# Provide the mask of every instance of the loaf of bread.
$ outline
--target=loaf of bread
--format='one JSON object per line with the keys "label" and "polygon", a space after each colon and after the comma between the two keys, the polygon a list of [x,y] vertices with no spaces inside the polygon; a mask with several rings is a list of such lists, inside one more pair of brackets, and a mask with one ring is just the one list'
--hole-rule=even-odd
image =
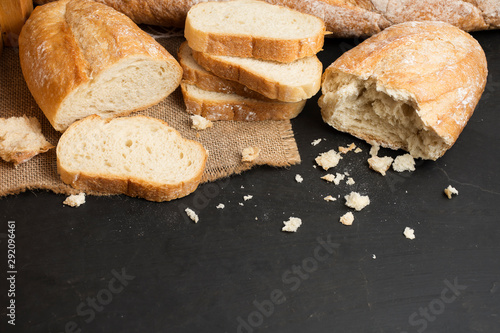
{"label": "loaf of bread", "polygon": [[203,2],[192,7],[187,15],[184,33],[189,45],[193,50],[210,54],[250,58],[281,62],[291,62],[298,59],[315,55],[321,50],[324,42],[325,26],[323,21],[314,16],[305,14],[288,8],[269,4],[262,1],[252,0],[235,0],[227,2]]}
{"label": "loaf of bread", "polygon": [[[442,21],[452,24],[463,30],[469,31],[500,28],[500,0],[264,0],[270,3],[284,6],[319,17],[325,22],[327,30],[333,33],[334,37],[346,37],[369,36],[377,33],[391,25],[408,21],[427,21],[431,20]],[[189,9],[196,4],[206,0],[96,0],[111,6],[124,13],[137,23],[144,23],[154,25],[183,27]],[[54,0],[35,0],[39,3],[45,3]]]}
{"label": "loaf of bread", "polygon": [[319,103],[324,121],[338,130],[349,133],[370,143],[376,143],[389,148],[407,150],[413,157],[434,160],[440,157],[453,145],[472,114],[485,87],[487,75],[487,65],[485,55],[479,43],[467,33],[449,24],[440,22],[409,22],[393,26],[370,38],[344,54],[328,67],[323,75],[322,92]]}
{"label": "loaf of bread", "polygon": [[85,192],[98,192],[106,194],[123,194],[140,197],[153,201],[167,201],[186,196],[197,188],[204,170],[207,157],[207,153],[200,143],[182,138],[178,132],[159,119],[143,116],[123,117],[104,119],[96,115],[92,115],[71,125],[61,137],[56,148],[58,171],[63,182]]}
{"label": "loaf of bread", "polygon": [[3,43],[7,46],[17,46],[19,35],[24,24],[33,10],[33,0],[0,0],[0,24],[1,26]]}
{"label": "loaf of bread", "polygon": [[63,0],[37,7],[22,29],[19,41],[21,67],[28,87],[39,106],[55,129],[62,132],[73,122],[92,114],[98,114],[104,117],[123,115],[152,106],[166,97],[179,86],[182,75],[182,69],[175,59],[160,45],[152,38],[136,26],[129,18],[108,6],[89,0]]}

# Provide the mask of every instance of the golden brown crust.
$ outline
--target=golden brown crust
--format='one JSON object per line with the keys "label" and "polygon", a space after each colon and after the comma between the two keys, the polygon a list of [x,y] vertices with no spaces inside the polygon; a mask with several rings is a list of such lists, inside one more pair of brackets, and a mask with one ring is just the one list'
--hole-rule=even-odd
{"label": "golden brown crust", "polygon": [[[88,0],[63,0],[35,8],[22,30],[19,41],[21,67],[28,87],[37,103],[56,130],[62,131],[66,129],[55,121],[63,101],[76,89],[85,84],[121,60],[134,56],[142,56],[161,61],[167,61],[179,68],[179,81],[181,71],[180,67],[172,56],[152,38],[140,29],[126,16],[104,5]],[[144,109],[158,102],[147,105],[115,114],[125,115],[138,110]],[[101,40],[100,44],[94,40]]]}
{"label": "golden brown crust", "polygon": [[[377,81],[377,88],[395,96],[407,96],[417,112],[424,125],[442,138],[448,148],[454,143],[470,118],[484,90],[487,76],[487,65],[484,52],[478,42],[468,34],[453,26],[442,22],[409,22],[393,26],[374,36],[344,54],[327,68],[323,76],[323,82],[334,80],[337,74],[349,74],[364,80],[372,79]],[[391,142],[385,142],[378,138],[371,137],[365,133],[350,133],[369,142],[376,142],[387,147],[401,148]],[[340,124],[337,124],[340,130],[349,131]]]}
{"label": "golden brown crust", "polygon": [[[2,25],[2,32],[1,36],[6,47],[7,46],[17,46],[19,35],[24,24],[33,10],[33,0],[0,0],[0,25]],[[0,46],[0,55],[1,53],[1,44]]]}
{"label": "golden brown crust", "polygon": [[[61,164],[59,156],[59,143],[58,148],[57,169],[62,181],[76,189],[86,192],[97,192],[105,194],[123,194],[134,197],[140,197],[147,200],[159,202],[172,200],[183,197],[195,191],[201,180],[204,170],[207,158],[206,152],[203,156],[202,168],[189,181],[181,182],[177,184],[163,184],[150,182],[134,177],[123,177],[111,175],[91,174],[70,171],[65,169]],[[76,122],[71,125],[61,138],[60,142],[76,128],[80,122],[87,121],[94,119],[101,119],[96,114]],[[154,120],[162,123],[163,125],[168,126],[167,122],[155,118]],[[184,140],[198,145],[203,148],[201,144],[195,141],[184,139]],[[134,117],[140,117],[149,118],[149,117],[139,115]],[[107,119],[104,121],[110,121],[113,119]],[[175,130],[180,136],[179,132]]]}
{"label": "golden brown crust", "polygon": [[282,120],[293,119],[301,112],[305,105],[306,101],[294,102],[290,103],[275,101],[266,101],[246,99],[240,101],[208,99],[197,98],[189,93],[186,88],[186,83],[181,83],[181,88],[186,106],[186,111],[191,114],[199,115],[212,121],[221,120],[250,121],[277,120]]}

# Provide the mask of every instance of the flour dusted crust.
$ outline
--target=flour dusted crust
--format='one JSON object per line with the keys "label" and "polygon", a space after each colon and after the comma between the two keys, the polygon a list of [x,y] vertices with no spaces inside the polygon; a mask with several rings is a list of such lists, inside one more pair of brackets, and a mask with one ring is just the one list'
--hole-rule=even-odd
{"label": "flour dusted crust", "polygon": [[[443,155],[454,143],[470,118],[485,87],[487,75],[487,65],[484,52],[478,42],[468,34],[451,25],[440,22],[408,22],[391,27],[372,37],[353,49],[345,53],[327,68],[323,76],[323,94],[319,100],[324,120],[338,130],[350,133],[370,143],[377,143],[384,147],[407,150],[414,158],[436,159]],[[356,115],[344,111],[361,102],[366,95],[366,101],[371,103],[359,105],[365,107],[363,118],[357,125],[353,122]],[[382,117],[375,107],[373,101],[386,108]],[[393,129],[396,134],[389,136],[387,129]],[[369,124],[366,112],[370,112],[372,116]],[[400,123],[406,123],[404,128]]]}

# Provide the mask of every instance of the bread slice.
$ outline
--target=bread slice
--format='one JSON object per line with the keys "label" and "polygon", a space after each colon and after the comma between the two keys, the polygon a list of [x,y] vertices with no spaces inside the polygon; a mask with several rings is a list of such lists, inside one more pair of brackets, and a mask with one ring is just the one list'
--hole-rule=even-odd
{"label": "bread slice", "polygon": [[123,115],[157,104],[177,88],[182,76],[182,69],[175,59],[158,43],[133,23],[129,18],[108,6],[89,0],[63,0],[40,6],[35,9],[23,28],[19,40],[21,67],[29,89],[43,112],[56,130],[63,131],[74,121],[92,114],[98,114],[104,117]]}
{"label": "bread slice", "polygon": [[261,94],[249,89],[245,86],[237,82],[221,78],[204,69],[194,59],[192,55],[192,51],[187,42],[183,42],[179,49],[178,56],[179,62],[183,70],[183,82],[195,85],[201,89],[211,91],[230,94],[237,94],[243,97],[253,98],[256,99],[269,101],[271,100]]}
{"label": "bread slice", "polygon": [[204,170],[207,157],[207,153],[200,143],[182,138],[180,134],[163,121],[145,116],[124,117],[104,119],[95,114],[72,124],[61,137],[57,146],[57,168],[63,182],[85,192],[93,191],[108,194],[123,194],[140,197],[153,201],[166,201],[186,196],[197,188]]}
{"label": "bread slice", "polygon": [[413,157],[435,160],[444,154],[455,142],[471,116],[485,87],[487,75],[487,67],[485,55],[479,43],[468,34],[449,24],[440,22],[411,22],[393,26],[374,36],[344,54],[328,67],[324,73],[322,86],[323,94],[319,99],[323,120],[338,130],[350,133],[370,143],[376,143],[389,148],[407,150]]}
{"label": "bread slice", "polygon": [[186,111],[191,114],[200,115],[210,120],[225,120],[248,121],[275,120],[283,120],[295,118],[301,112],[305,105],[306,101],[304,100],[296,102],[265,101],[247,98],[234,94],[229,94],[203,90],[194,85],[182,82],[181,87],[186,107]]}
{"label": "bread slice", "polygon": [[207,53],[199,52],[193,50],[193,56],[197,63],[207,70],[220,77],[230,80],[239,82],[248,88],[261,94],[271,99],[275,99],[286,102],[297,102],[314,96],[319,90],[321,86],[322,64],[316,56],[299,59],[290,63],[280,63],[272,61],[266,61],[250,58],[211,55]]}
{"label": "bread slice", "polygon": [[16,165],[27,161],[38,154],[43,153],[54,147],[54,146],[47,141],[43,135],[41,130],[41,126],[37,118],[25,116],[21,117],[0,118],[0,157],[7,162],[12,162]]}
{"label": "bread slice", "polygon": [[325,25],[322,20],[314,16],[306,14],[284,7],[272,5],[262,1],[250,0],[236,0],[225,2],[202,2],[192,7],[187,14],[184,34],[191,48],[196,51],[219,55],[242,57],[249,57],[272,61],[287,62],[314,55],[322,49],[324,41]]}

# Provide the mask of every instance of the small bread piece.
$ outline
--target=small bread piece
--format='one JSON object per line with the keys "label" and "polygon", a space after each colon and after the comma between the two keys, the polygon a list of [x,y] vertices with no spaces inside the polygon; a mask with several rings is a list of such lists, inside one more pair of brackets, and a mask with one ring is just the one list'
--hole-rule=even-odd
{"label": "small bread piece", "polygon": [[211,91],[230,94],[236,94],[244,97],[262,100],[270,101],[272,100],[258,93],[235,81],[228,80],[217,76],[206,70],[196,62],[193,56],[192,51],[187,42],[183,42],[179,48],[178,55],[179,62],[183,69],[183,81],[190,84],[195,85],[201,89]]}
{"label": "small bread piece", "polygon": [[459,193],[457,189],[450,185],[444,190],[445,195],[449,198],[447,199],[452,199],[452,195],[458,195]]}
{"label": "small bread piece", "polygon": [[352,212],[347,212],[347,213],[341,216],[339,221],[343,224],[349,226],[353,224],[354,220],[354,214],[353,216]]}
{"label": "small bread piece", "polygon": [[191,128],[198,130],[203,130],[209,128],[213,126],[213,123],[209,120],[201,116],[197,115],[194,115],[190,117],[191,121]]}
{"label": "small bread piece", "polygon": [[219,55],[262,59],[270,61],[289,62],[314,55],[321,50],[324,42],[324,35],[326,31],[324,22],[315,16],[309,15],[284,7],[272,5],[262,1],[250,0],[236,0],[227,2],[203,2],[192,7],[187,15],[184,33],[191,48],[196,51]]}
{"label": "small bread piece", "polygon": [[37,118],[24,116],[20,117],[0,118],[0,157],[7,162],[12,162],[16,165],[27,161],[39,153],[43,153],[55,147],[48,142],[47,142],[41,131],[41,126]]}
{"label": "small bread piece", "polygon": [[325,70],[322,83],[323,95],[318,99],[324,121],[341,131],[347,132],[371,143],[377,143],[384,147],[407,150],[413,157],[435,160],[441,156],[453,145],[472,114],[485,87],[487,72],[486,60],[483,50],[477,41],[468,34],[449,24],[438,22],[411,22],[393,26],[374,36],[344,54]]}
{"label": "small bread piece", "polygon": [[[2,27],[0,30],[2,32],[1,37],[5,46],[12,46],[17,47],[19,35],[25,22],[33,11],[33,0],[0,0],[0,24]],[[0,41],[0,55],[1,53],[1,43]]]}
{"label": "small bread piece", "polygon": [[393,158],[387,156],[383,157],[373,156],[367,160],[370,168],[375,171],[378,172],[384,176],[386,175],[386,172],[390,167],[393,162]]}
{"label": "small bread piece", "polygon": [[86,193],[82,192],[76,195],[71,195],[66,198],[63,202],[64,205],[67,205],[73,207],[78,207],[85,203],[86,202],[85,198],[85,194]]}
{"label": "small bread piece", "polygon": [[256,147],[247,147],[242,150],[242,157],[241,161],[245,163],[254,162],[258,157],[260,153],[261,149],[262,148]]}
{"label": "small bread piece", "polygon": [[315,95],[319,90],[321,86],[322,64],[316,56],[302,58],[290,63],[280,63],[272,61],[266,61],[250,58],[211,55],[207,53],[198,52],[193,50],[193,56],[197,63],[207,70],[220,77],[225,79],[239,82],[251,90],[255,91],[271,99],[275,99],[286,102],[296,102],[307,99]]}
{"label": "small bread piece", "polygon": [[396,157],[392,165],[393,169],[398,172],[411,171],[415,171],[415,161],[413,157],[409,154],[405,154]]}
{"label": "small bread piece", "polygon": [[287,232],[296,232],[301,225],[302,225],[302,221],[300,218],[294,217],[290,217],[288,221],[284,221],[284,226],[282,227],[282,231]]}
{"label": "small bread piece", "polygon": [[187,215],[194,223],[198,223],[199,221],[199,217],[192,209],[188,208],[186,208],[185,211]]}
{"label": "small bread piece", "polygon": [[181,88],[186,106],[186,111],[191,114],[200,115],[212,121],[221,120],[250,121],[275,120],[285,120],[294,118],[301,112],[305,105],[306,101],[292,102],[268,101],[246,98],[236,94],[228,94],[204,90],[197,87],[183,82]]}
{"label": "small bread piece", "polygon": [[98,114],[104,117],[124,115],[155,105],[176,89],[182,77],[182,69],[175,59],[159,44],[123,14],[105,5],[89,0],[61,0],[36,8],[24,26],[19,39],[20,63],[28,87],[36,101],[54,128],[59,131],[64,131],[72,122],[92,114]]}
{"label": "small bread piece", "polygon": [[200,143],[182,138],[180,134],[161,120],[144,116],[124,117],[106,119],[93,115],[74,123],[61,137],[57,146],[57,168],[63,182],[86,192],[93,191],[109,194],[123,194],[140,197],[153,201],[167,201],[185,196],[194,191],[200,182],[208,154]]}
{"label": "small bread piece", "polygon": [[405,227],[404,232],[403,230],[403,235],[408,239],[412,240],[415,239],[414,231],[415,230],[409,227]]}
{"label": "small bread piece", "polygon": [[339,162],[343,157],[342,157],[340,152],[337,153],[334,149],[329,150],[329,151],[322,153],[315,158],[316,163],[320,166],[325,170],[332,168],[337,166]]}
{"label": "small bread piece", "polygon": [[345,205],[356,210],[357,211],[359,211],[366,207],[366,206],[370,204],[370,200],[368,196],[363,196],[361,195],[357,192],[351,192],[351,193],[345,196],[346,201]]}

